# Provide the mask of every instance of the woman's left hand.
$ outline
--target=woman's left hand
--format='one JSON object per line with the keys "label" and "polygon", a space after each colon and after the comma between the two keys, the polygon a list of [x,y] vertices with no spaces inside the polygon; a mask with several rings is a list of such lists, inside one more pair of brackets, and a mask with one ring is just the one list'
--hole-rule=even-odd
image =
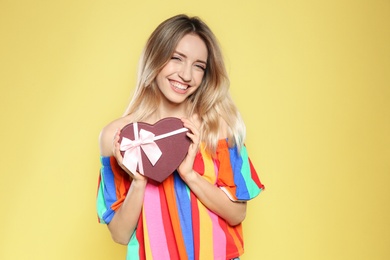
{"label": "woman's left hand", "polygon": [[200,137],[199,131],[196,125],[190,120],[186,118],[182,118],[181,120],[182,120],[184,127],[188,128],[187,136],[191,139],[192,142],[189,147],[188,152],[185,158],[181,164],[179,165],[178,169],[177,169],[180,175],[184,180],[191,176],[191,175],[195,173],[193,169],[193,167],[194,161],[199,149]]}

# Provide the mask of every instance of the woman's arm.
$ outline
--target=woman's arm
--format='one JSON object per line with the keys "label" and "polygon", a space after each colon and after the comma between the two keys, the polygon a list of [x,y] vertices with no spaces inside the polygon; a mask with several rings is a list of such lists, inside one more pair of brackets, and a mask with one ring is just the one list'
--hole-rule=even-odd
{"label": "woman's arm", "polygon": [[202,178],[199,174],[192,170],[192,172],[183,176],[182,177],[191,190],[204,205],[210,210],[221,217],[226,220],[229,225],[234,226],[239,224],[245,219],[246,215],[246,202],[234,202],[228,198],[228,196],[219,188],[215,186],[209,182],[204,178]]}
{"label": "woman's arm", "polygon": [[127,245],[136,226],[142,209],[145,188],[148,180],[143,176],[137,173],[133,174],[124,167],[122,163],[122,157],[119,150],[119,133],[118,129],[122,128],[125,124],[123,119],[116,120],[103,129],[100,135],[100,150],[102,156],[115,156],[119,165],[133,178],[127,194],[121,206],[116,211],[114,216],[108,226],[109,230],[114,241],[121,244]]}
{"label": "woman's arm", "polygon": [[112,220],[108,225],[109,230],[114,241],[120,244],[127,245],[137,225],[138,220],[140,215],[143,203],[144,193],[146,185],[146,181],[132,181],[131,185],[124,201],[115,214]]}
{"label": "woman's arm", "polygon": [[[192,141],[187,156],[178,169],[179,174],[199,200],[209,209],[224,219],[232,226],[240,224],[246,217],[246,202],[234,202],[228,198],[228,197],[221,189],[210,183],[193,170],[193,165],[199,146],[199,133],[194,123],[187,119],[183,119],[184,126],[190,129],[192,131],[187,134]],[[226,135],[224,131],[225,127],[221,127],[222,135]]]}

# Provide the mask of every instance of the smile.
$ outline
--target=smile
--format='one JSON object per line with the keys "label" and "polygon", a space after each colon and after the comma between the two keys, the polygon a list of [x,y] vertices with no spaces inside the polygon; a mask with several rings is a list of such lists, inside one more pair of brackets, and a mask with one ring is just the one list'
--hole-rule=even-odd
{"label": "smile", "polygon": [[172,81],[170,82],[172,86],[176,89],[181,90],[188,90],[186,89],[190,86],[182,84],[176,81]]}

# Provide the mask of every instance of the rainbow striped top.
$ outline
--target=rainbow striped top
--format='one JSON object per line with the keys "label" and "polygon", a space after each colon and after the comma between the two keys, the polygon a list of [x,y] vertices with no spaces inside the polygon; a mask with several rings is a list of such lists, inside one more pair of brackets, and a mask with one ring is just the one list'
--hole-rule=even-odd
{"label": "rainbow striped top", "polygon": [[[182,260],[217,259],[225,260],[240,256],[243,252],[243,241],[242,224],[231,226],[223,219],[206,208],[196,197],[182,180],[176,171],[159,185],[148,183],[146,187],[143,208],[136,229],[131,238],[127,248],[127,259],[154,259],[163,260],[178,259]],[[222,189],[232,201],[247,201],[257,196],[264,188],[247,154],[245,145],[238,154],[237,148],[229,148],[226,140],[219,140],[216,157],[212,157],[201,148],[194,162],[194,169],[208,181]],[[102,166],[99,181],[97,200],[97,209],[99,222],[106,224],[111,221],[116,211],[121,205],[124,200],[131,183],[129,175],[122,170],[114,157],[101,157]]]}

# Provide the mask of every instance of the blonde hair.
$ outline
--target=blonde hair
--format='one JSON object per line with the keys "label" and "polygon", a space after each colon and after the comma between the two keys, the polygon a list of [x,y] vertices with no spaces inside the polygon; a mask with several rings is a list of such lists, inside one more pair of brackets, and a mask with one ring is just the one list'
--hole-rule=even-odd
{"label": "blonde hair", "polygon": [[236,106],[232,100],[228,91],[230,82],[226,70],[221,51],[217,39],[208,26],[199,17],[191,17],[182,14],[170,18],[161,23],[154,31],[149,38],[142,53],[139,63],[138,79],[134,95],[124,115],[132,114],[134,121],[141,121],[152,115],[157,109],[161,98],[158,92],[158,87],[156,83],[156,78],[158,74],[171,58],[179,41],[187,34],[194,34],[198,36],[205,42],[208,51],[207,66],[202,82],[198,88],[186,101],[188,110],[186,115],[189,117],[196,113],[201,119],[201,124],[200,128],[201,140],[205,145],[207,151],[214,154],[218,144],[219,138],[220,116],[227,124],[229,147],[237,145],[238,149],[243,145],[245,136],[245,126]]}

